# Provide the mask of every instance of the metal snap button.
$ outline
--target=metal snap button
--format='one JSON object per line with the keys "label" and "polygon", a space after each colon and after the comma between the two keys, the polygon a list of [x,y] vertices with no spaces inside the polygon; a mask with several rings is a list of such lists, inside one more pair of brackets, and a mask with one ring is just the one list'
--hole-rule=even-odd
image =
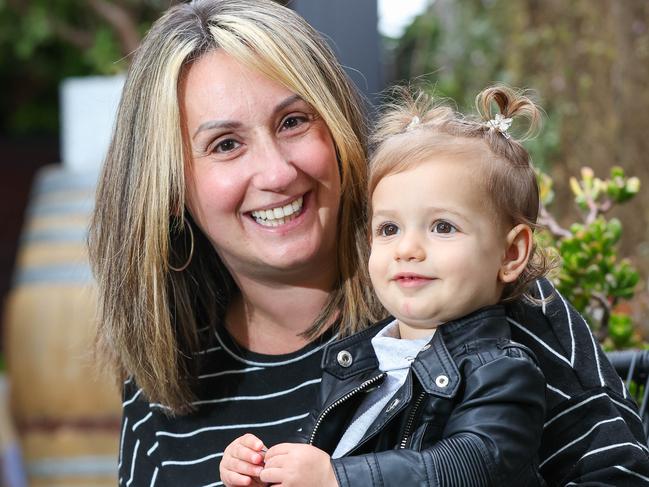
{"label": "metal snap button", "polygon": [[400,403],[400,399],[396,398],[392,400],[392,401],[388,406],[385,411],[385,413],[389,413],[391,411]]}
{"label": "metal snap button", "polygon": [[447,387],[449,383],[449,378],[445,375],[440,375],[436,377],[435,382],[438,387],[443,388]]}
{"label": "metal snap button", "polygon": [[337,361],[339,365],[346,368],[352,365],[353,359],[351,353],[345,350],[341,351],[337,354]]}

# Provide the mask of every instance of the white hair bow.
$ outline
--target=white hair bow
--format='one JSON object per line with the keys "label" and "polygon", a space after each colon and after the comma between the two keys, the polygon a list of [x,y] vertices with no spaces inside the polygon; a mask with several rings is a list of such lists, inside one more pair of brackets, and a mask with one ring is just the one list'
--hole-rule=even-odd
{"label": "white hair bow", "polygon": [[494,119],[488,121],[484,124],[489,128],[490,131],[497,130],[501,133],[507,138],[511,137],[507,132],[512,123],[513,118],[505,118],[501,113],[496,114]]}
{"label": "white hair bow", "polygon": [[408,132],[415,129],[420,123],[420,119],[418,116],[414,116],[406,128],[405,131]]}

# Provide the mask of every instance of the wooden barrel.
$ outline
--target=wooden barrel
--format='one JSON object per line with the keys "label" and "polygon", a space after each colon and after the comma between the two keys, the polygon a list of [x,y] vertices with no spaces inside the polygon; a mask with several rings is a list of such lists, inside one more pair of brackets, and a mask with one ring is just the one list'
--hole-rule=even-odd
{"label": "wooden barrel", "polygon": [[73,173],[56,166],[41,169],[34,182],[17,257],[12,288],[5,304],[4,327],[4,343],[11,388],[11,407],[18,433],[30,486],[101,486],[116,485],[121,405],[118,389],[110,378],[100,375],[94,365],[92,351],[97,297],[88,262],[86,243],[89,220],[93,205],[96,174]]}

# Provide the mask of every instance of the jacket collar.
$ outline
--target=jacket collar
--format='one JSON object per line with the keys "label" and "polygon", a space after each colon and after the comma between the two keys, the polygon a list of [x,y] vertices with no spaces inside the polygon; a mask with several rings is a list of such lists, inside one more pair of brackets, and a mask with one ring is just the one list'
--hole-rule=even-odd
{"label": "jacket collar", "polygon": [[[471,343],[481,339],[510,339],[510,334],[504,307],[499,304],[480,309],[458,320],[451,321],[440,326],[429,343],[422,350],[413,362],[412,368],[423,388],[427,393],[449,398],[455,395],[460,383],[460,374],[452,357],[458,353],[462,347],[467,347]],[[371,339],[394,318],[389,317],[361,332],[336,342],[326,348],[321,365],[324,370],[342,380],[378,368],[378,362],[371,344]]]}
{"label": "jacket collar", "polygon": [[494,305],[482,308],[458,320],[451,321],[439,327],[438,331],[442,332],[446,346],[452,352],[468,343],[483,339],[497,339],[501,338],[510,339],[511,337],[510,328],[507,319],[504,305]]}

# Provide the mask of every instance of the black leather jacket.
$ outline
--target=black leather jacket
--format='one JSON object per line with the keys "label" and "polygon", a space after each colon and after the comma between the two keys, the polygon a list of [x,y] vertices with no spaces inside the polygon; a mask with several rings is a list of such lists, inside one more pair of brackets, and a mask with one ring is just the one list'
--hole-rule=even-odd
{"label": "black leather jacket", "polygon": [[[541,441],[545,403],[545,381],[530,350],[510,340],[510,329],[502,306],[495,306],[482,309],[460,320],[443,324],[414,360],[405,383],[388,403],[357,446],[345,457],[331,460],[340,486],[484,486],[532,486],[545,485],[538,472],[537,451]],[[331,454],[367,391],[379,385],[386,375],[380,372],[370,339],[389,322],[391,317],[364,331],[330,345],[323,356],[322,408],[320,413],[313,416],[314,425],[309,442]]]}

